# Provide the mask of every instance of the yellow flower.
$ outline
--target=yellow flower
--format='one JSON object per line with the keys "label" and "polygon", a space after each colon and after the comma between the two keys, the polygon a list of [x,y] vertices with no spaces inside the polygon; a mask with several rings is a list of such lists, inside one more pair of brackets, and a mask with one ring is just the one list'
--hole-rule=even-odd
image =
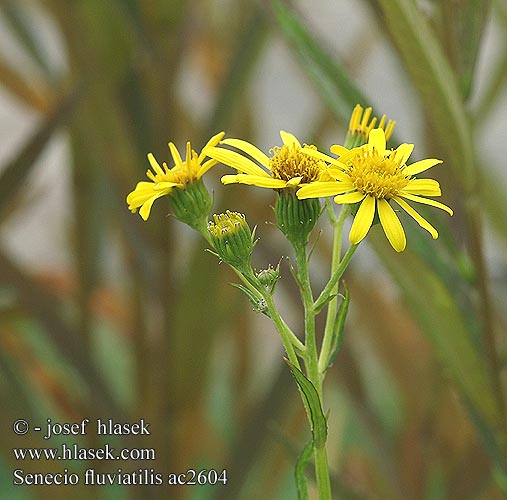
{"label": "yellow flower", "polygon": [[[357,104],[352,112],[349,124],[345,145],[349,148],[359,146],[366,143],[370,132],[375,126],[377,122],[377,117],[373,117],[370,119],[372,112],[371,106],[365,109],[359,104]],[[389,120],[386,125],[386,115],[384,114],[381,118],[377,128],[385,129],[385,138],[387,142],[390,138],[394,130],[396,123],[395,121]]]}
{"label": "yellow flower", "polygon": [[238,174],[234,175],[226,175],[221,178],[223,184],[239,183],[274,189],[295,188],[308,183],[319,180],[331,180],[326,163],[320,160],[307,155],[306,150],[311,149],[317,150],[314,146],[307,146],[303,148],[295,136],[287,132],[281,131],[280,133],[283,143],[282,147],[275,147],[269,152],[273,155],[269,157],[255,146],[243,140],[230,138],[223,140],[220,144],[225,144],[240,150],[242,154],[221,147],[211,147],[205,148],[204,153],[215,160],[220,162],[237,170]]}
{"label": "yellow flower", "polygon": [[225,134],[221,132],[210,139],[199,155],[192,149],[189,141],[186,145],[186,157],[183,161],[175,145],[170,141],[169,147],[175,165],[171,168],[164,162],[161,167],[151,152],[147,156],[152,169],[147,171],[146,175],[152,182],[144,181],[139,182],[136,187],[127,197],[127,202],[130,210],[134,213],[141,207],[139,213],[144,220],[148,219],[153,204],[156,199],[165,195],[169,195],[174,189],[185,190],[187,186],[196,182],[212,167],[218,163],[212,158],[204,162],[206,156],[205,149],[217,145]]}
{"label": "yellow flower", "polygon": [[399,252],[405,249],[406,239],[403,227],[388,200],[393,200],[402,208],[436,239],[438,235],[437,230],[412,208],[405,200],[417,202],[442,209],[452,215],[452,210],[445,205],[425,196],[441,196],[440,184],[432,179],[418,179],[413,176],[443,162],[437,159],[425,159],[406,166],[406,163],[415,145],[402,143],[396,150],[387,150],[384,129],[374,129],[370,132],[368,144],[348,150],[340,146],[334,146],[330,149],[341,156],[339,160],[308,149],[308,154],[329,162],[336,180],[331,182],[314,182],[301,188],[297,193],[299,199],[334,196],[334,201],[339,204],[349,204],[360,203],[349,236],[351,243],[358,244],[368,233],[377,211],[382,226],[389,241],[395,250]]}

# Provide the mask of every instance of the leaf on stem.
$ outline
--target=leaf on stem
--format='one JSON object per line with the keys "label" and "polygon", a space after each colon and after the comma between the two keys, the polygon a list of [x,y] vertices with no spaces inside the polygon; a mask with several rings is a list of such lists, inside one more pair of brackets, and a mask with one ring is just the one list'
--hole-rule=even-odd
{"label": "leaf on stem", "polygon": [[293,364],[287,359],[285,359],[298,385],[306,400],[312,427],[312,442],[314,448],[319,449],[324,446],[327,438],[327,422],[322,409],[320,398],[316,389],[312,382]]}
{"label": "leaf on stem", "polygon": [[298,495],[298,500],[307,500],[309,499],[307,486],[307,482],[305,474],[305,470],[311,461],[313,453],[313,442],[314,441],[310,440],[305,447],[298,459],[296,463],[295,470],[295,476],[296,484]]}
{"label": "leaf on stem", "polygon": [[270,316],[267,310],[267,306],[264,299],[261,296],[257,295],[251,290],[241,284],[231,283],[231,285],[240,290],[246,295],[253,307],[256,312],[260,312],[264,314],[269,317]]}

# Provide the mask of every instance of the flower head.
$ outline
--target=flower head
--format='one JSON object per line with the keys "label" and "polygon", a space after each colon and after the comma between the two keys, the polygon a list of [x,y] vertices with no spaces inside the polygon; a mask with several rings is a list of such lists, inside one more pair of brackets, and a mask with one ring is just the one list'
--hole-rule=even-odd
{"label": "flower head", "polygon": [[[432,179],[418,179],[413,176],[443,162],[437,159],[425,159],[406,166],[406,163],[415,145],[402,143],[396,150],[386,150],[385,130],[379,128],[370,130],[368,144],[348,150],[341,148],[339,160],[318,152],[318,158],[326,157],[332,168],[335,181],[329,182],[315,182],[301,188],[297,193],[299,199],[327,196],[334,196],[334,201],[339,204],[349,204],[360,203],[349,236],[351,243],[357,244],[366,236],[377,212],[387,238],[396,251],[403,251],[406,245],[406,237],[402,226],[389,201],[392,200],[402,208],[436,239],[438,234],[434,227],[413,209],[405,200],[417,202],[442,209],[452,215],[452,210],[445,205],[425,196],[441,196],[440,184]],[[308,154],[316,154],[309,150]]]}
{"label": "flower head", "polygon": [[152,169],[147,170],[146,175],[151,181],[142,181],[137,184],[135,189],[126,197],[130,209],[134,214],[140,206],[139,213],[144,220],[148,219],[153,204],[156,199],[179,190],[185,190],[196,183],[212,167],[218,163],[213,158],[205,161],[206,155],[204,151],[206,148],[216,146],[225,134],[221,132],[210,139],[199,155],[191,148],[191,144],[187,141],[185,161],[183,160],[174,144],[170,141],[169,148],[175,165],[171,168],[164,162],[161,167],[151,152],[147,156]]}
{"label": "flower head", "polygon": [[326,163],[318,159],[307,155],[305,150],[310,149],[316,150],[315,146],[307,146],[303,148],[295,136],[287,132],[280,131],[283,145],[270,149],[271,157],[269,157],[255,146],[243,140],[237,139],[226,139],[220,142],[240,150],[242,154],[220,147],[209,147],[204,150],[205,154],[214,159],[237,170],[237,175],[226,175],[222,177],[223,184],[239,183],[274,189],[295,188],[319,180],[329,180],[333,179],[328,175]]}
{"label": "flower head", "polygon": [[227,210],[225,213],[217,214],[213,214],[213,221],[208,222],[208,231],[210,235],[211,242],[218,255],[223,261],[240,270],[244,271],[250,268],[250,257],[255,245],[254,238],[255,229],[252,233],[243,214]]}

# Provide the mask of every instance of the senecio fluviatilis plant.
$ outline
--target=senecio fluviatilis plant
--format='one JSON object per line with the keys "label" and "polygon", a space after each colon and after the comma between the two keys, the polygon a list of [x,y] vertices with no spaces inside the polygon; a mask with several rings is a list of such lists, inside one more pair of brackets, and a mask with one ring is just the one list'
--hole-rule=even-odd
{"label": "senecio fluviatilis plant", "polygon": [[[406,165],[414,147],[410,144],[400,144],[395,150],[386,147],[396,123],[372,117],[372,109],[357,105],[353,111],[344,145],[332,145],[330,151],[334,156],[322,152],[312,145],[302,144],[292,133],[280,131],[282,145],[274,146],[267,155],[251,143],[235,138],[225,138],[223,131],[211,138],[198,155],[187,142],[185,161],[172,142],[169,146],[174,165],[159,164],[151,153],[147,156],[152,169],[147,171],[148,181],[139,182],[127,198],[129,209],[147,220],[153,203],[159,197],[168,195],[176,218],[201,233],[211,247],[211,251],[232,268],[241,280],[236,286],[245,293],[255,310],[264,314],[272,320],[282,340],[287,356],[287,362],[297,383],[309,421],[312,437],[296,464],[296,482],[299,498],[308,498],[305,474],[306,467],[313,459],[319,500],[331,500],[331,492],[326,450],[328,425],[323,402],[323,381],[339,350],[350,297],[344,283],[339,294],[339,282],[355,251],[372,226],[379,223],[394,250],[401,253],[406,247],[405,231],[394,209],[400,207],[435,239],[439,236],[436,229],[408,203],[420,203],[441,209],[452,215],[451,208],[431,198],[441,196],[439,183],[432,179],[421,178],[417,175],[443,162],[437,159],[425,159]],[[236,171],[221,178],[224,185],[237,183],[275,190],[274,211],[277,225],[293,247],[295,258],[293,274],[299,288],[304,312],[304,336],[297,336],[280,315],[274,300],[276,284],[280,278],[279,265],[255,272],[250,259],[257,241],[243,214],[228,210],[224,213],[211,215],[212,200],[202,180],[202,175],[219,162]],[[309,273],[309,240],[316,223],[323,212],[320,198],[325,198],[325,210],[333,232],[333,251],[329,281],[316,297],[312,288]],[[350,245],[344,253],[341,247],[344,222],[348,216],[354,217],[349,235]],[[317,337],[315,317],[325,309],[327,316],[323,333]],[[336,216],[329,196],[343,208]]]}

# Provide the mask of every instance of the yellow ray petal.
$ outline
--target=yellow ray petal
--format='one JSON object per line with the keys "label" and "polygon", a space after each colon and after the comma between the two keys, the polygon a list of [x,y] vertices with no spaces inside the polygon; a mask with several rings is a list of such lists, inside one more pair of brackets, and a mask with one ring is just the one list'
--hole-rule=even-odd
{"label": "yellow ray petal", "polygon": [[393,158],[396,163],[400,165],[404,165],[410,156],[414,148],[414,144],[412,144],[402,143],[394,152],[394,156]]}
{"label": "yellow ray petal", "polygon": [[360,126],[361,130],[365,130],[367,128],[368,122],[369,119],[372,113],[372,107],[369,107],[365,109]]}
{"label": "yellow ray petal", "polygon": [[347,184],[336,181],[316,181],[302,187],[297,191],[297,197],[300,199],[333,196],[347,191],[354,188],[353,187],[352,183]]}
{"label": "yellow ray petal", "polygon": [[236,175],[225,175],[221,177],[221,182],[225,185],[233,184],[234,183],[238,183],[237,177],[237,173]]}
{"label": "yellow ray petal", "polygon": [[303,178],[303,177],[298,176],[300,177],[294,177],[290,179],[286,182],[286,186],[289,187],[294,187],[298,186]]}
{"label": "yellow ray petal", "polygon": [[343,182],[350,182],[350,176],[342,170],[337,168],[331,167],[330,167],[324,172],[333,178]]}
{"label": "yellow ray petal", "polygon": [[404,250],[406,246],[406,237],[402,225],[393,209],[385,199],[379,199],[377,202],[378,211],[381,224],[388,239],[394,249],[398,252],[400,252]]}
{"label": "yellow ray petal", "polygon": [[302,147],[302,151],[309,156],[314,158],[331,164],[337,167],[344,169],[347,167],[335,158],[332,157],[326,154],[308,147]]}
{"label": "yellow ray petal", "polygon": [[349,152],[349,150],[343,146],[337,144],[331,146],[330,149],[331,152],[339,156],[341,156]]}
{"label": "yellow ray petal", "polygon": [[222,144],[226,144],[234,147],[241,150],[249,155],[265,167],[269,169],[270,160],[267,155],[255,146],[251,144],[246,141],[239,139],[232,138],[228,138],[224,140],[223,139]]}
{"label": "yellow ray petal", "polygon": [[208,160],[202,164],[197,173],[197,179],[199,179],[211,168],[217,164],[217,160],[213,159]]}
{"label": "yellow ray petal", "polygon": [[270,177],[268,173],[251,160],[238,153],[218,147],[211,148],[206,148],[206,155],[226,165],[236,169],[241,173],[245,173],[256,176],[263,176]]}
{"label": "yellow ray petal", "polygon": [[420,226],[429,232],[434,239],[438,239],[438,233],[436,229],[427,221],[419,214],[407,203],[399,197],[392,198],[412,217],[413,217]]}
{"label": "yellow ray petal", "polygon": [[143,181],[141,181],[137,183],[135,189],[129,194],[131,194],[136,191],[150,190],[150,192],[153,188],[154,184],[153,182]]}
{"label": "yellow ray petal", "polygon": [[169,141],[168,145],[172,156],[176,166],[180,169],[183,165],[183,161],[174,143],[170,142]]}
{"label": "yellow ray petal", "polygon": [[148,153],[147,157],[151,166],[156,173],[156,174],[160,175],[164,175],[164,173],[163,169],[162,169],[152,153]]}
{"label": "yellow ray petal", "polygon": [[130,193],[127,197],[127,202],[131,210],[140,206],[155,193],[152,189],[148,192],[146,191],[144,192],[134,191]]}
{"label": "yellow ray petal", "polygon": [[185,187],[181,184],[173,182],[164,181],[158,183],[154,185],[153,190],[153,191],[158,193],[162,191],[170,192],[173,187]]}
{"label": "yellow ray petal", "polygon": [[352,244],[358,244],[367,234],[371,226],[375,212],[375,199],[371,196],[366,196],[362,202],[359,209],[356,214],[349,235],[349,239]]}
{"label": "yellow ray petal", "polygon": [[275,179],[271,177],[263,176],[258,176],[246,174],[239,174],[235,175],[229,175],[223,176],[221,180],[223,184],[237,183],[257,186],[257,187],[277,189],[284,188],[287,186],[287,182],[279,179]]}
{"label": "yellow ray petal", "polygon": [[411,175],[415,175],[428,169],[438,164],[443,163],[442,160],[434,159],[425,159],[416,162],[408,166],[403,170],[404,174],[408,176]]}
{"label": "yellow ray petal", "polygon": [[439,183],[435,180],[431,179],[413,179],[402,189],[400,194],[407,193],[419,195],[430,196],[441,196],[441,192]]}
{"label": "yellow ray petal", "polygon": [[385,134],[383,129],[378,128],[376,129],[372,129],[369,135],[368,146],[373,147],[381,153],[383,153],[386,149],[386,145]]}
{"label": "yellow ray petal", "polygon": [[363,200],[366,195],[357,191],[353,191],[355,192],[338,195],[334,197],[334,202],[338,204],[351,204],[359,202]]}
{"label": "yellow ray petal", "polygon": [[220,132],[218,133],[212,137],[210,139],[206,144],[202,150],[198,158],[199,163],[201,164],[206,157],[208,155],[206,155],[204,150],[207,148],[216,146],[222,139],[225,135],[225,132]]}
{"label": "yellow ray petal", "polygon": [[452,209],[442,203],[438,202],[434,200],[406,193],[400,193],[400,196],[407,199],[439,208],[447,212],[452,216],[453,214]]}
{"label": "yellow ray petal", "polygon": [[289,146],[296,145],[294,146],[301,147],[301,145],[298,139],[292,134],[288,132],[284,131],[280,131],[280,135],[282,139],[284,145]]}
{"label": "yellow ray petal", "polygon": [[145,201],[143,204],[139,212],[139,213],[145,222],[147,220],[150,214],[152,206],[155,200],[161,196],[163,196],[161,194],[157,194]]}

